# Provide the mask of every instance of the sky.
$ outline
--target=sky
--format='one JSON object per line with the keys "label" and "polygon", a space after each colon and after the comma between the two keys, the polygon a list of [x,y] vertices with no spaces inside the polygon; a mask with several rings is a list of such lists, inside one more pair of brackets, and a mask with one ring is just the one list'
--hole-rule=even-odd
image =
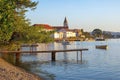
{"label": "sky", "polygon": [[92,31],[97,28],[98,28],[104,31],[109,31],[120,32],[120,0],[31,0],[33,1],[37,1],[39,2],[36,9],[33,11],[31,11],[27,12],[26,17],[30,19],[31,24],[48,24],[52,26],[62,26],[63,24],[64,18],[66,17],[68,21],[69,27],[71,29],[84,29],[84,31]]}

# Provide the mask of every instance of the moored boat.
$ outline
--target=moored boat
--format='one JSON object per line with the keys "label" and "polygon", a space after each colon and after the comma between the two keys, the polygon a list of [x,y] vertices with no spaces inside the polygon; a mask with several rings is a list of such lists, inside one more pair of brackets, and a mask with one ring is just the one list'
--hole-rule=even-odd
{"label": "moored boat", "polygon": [[108,49],[108,46],[106,45],[96,45],[96,48],[99,49]]}
{"label": "moored boat", "polygon": [[62,45],[70,45],[70,42],[68,41],[64,41],[63,40]]}
{"label": "moored boat", "polygon": [[106,40],[102,37],[98,37],[94,40],[99,41],[104,41]]}
{"label": "moored boat", "polygon": [[97,41],[105,41],[105,39],[99,39],[101,38],[97,39],[95,40]]}

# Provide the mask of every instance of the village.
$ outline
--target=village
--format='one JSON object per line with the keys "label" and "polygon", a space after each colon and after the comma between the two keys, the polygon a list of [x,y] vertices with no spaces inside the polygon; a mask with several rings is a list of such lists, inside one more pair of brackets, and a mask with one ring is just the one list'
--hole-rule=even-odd
{"label": "village", "polygon": [[82,29],[69,29],[67,18],[65,17],[63,24],[63,26],[52,26],[48,24],[36,24],[32,25],[35,27],[39,27],[43,28],[43,30],[47,32],[49,31],[53,31],[55,32],[51,35],[52,39],[53,37],[55,41],[60,41],[64,39],[68,41],[82,41],[93,40],[93,38],[90,34],[89,32],[84,32],[84,30]]}

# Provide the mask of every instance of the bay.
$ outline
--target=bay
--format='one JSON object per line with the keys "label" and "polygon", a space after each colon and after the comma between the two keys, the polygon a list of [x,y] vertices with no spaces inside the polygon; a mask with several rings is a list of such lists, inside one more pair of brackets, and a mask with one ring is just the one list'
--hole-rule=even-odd
{"label": "bay", "polygon": [[[46,50],[50,50],[69,49],[75,49],[86,48],[90,49],[87,51],[83,51],[82,60],[82,62],[80,58],[80,52],[78,52],[78,56],[79,56],[77,59],[77,52],[64,52],[56,53],[56,61],[54,62],[51,61],[51,53],[46,53],[40,54],[42,53],[34,54],[22,54],[21,59],[22,63],[29,64],[31,72],[41,76],[42,75],[48,79],[49,80],[120,80],[120,43],[120,39],[108,39],[110,40],[102,41],[91,41],[93,42],[87,41],[82,41],[84,42],[78,41],[70,42],[70,45],[63,45],[60,43],[55,43],[57,42],[46,44],[39,44],[39,46],[38,47],[34,47],[33,50],[38,51]],[[98,45],[108,45],[108,49],[106,50],[100,49],[96,49],[95,46]],[[30,50],[30,48],[28,47],[23,47],[22,50]]]}

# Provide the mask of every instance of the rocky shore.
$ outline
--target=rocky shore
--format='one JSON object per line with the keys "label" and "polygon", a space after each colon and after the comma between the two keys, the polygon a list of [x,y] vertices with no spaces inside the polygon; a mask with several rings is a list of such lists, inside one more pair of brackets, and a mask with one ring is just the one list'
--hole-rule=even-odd
{"label": "rocky shore", "polygon": [[10,64],[4,60],[0,58],[0,80],[43,80],[41,78],[37,76],[27,72],[28,71],[26,71],[22,69],[12,65],[13,64]]}

